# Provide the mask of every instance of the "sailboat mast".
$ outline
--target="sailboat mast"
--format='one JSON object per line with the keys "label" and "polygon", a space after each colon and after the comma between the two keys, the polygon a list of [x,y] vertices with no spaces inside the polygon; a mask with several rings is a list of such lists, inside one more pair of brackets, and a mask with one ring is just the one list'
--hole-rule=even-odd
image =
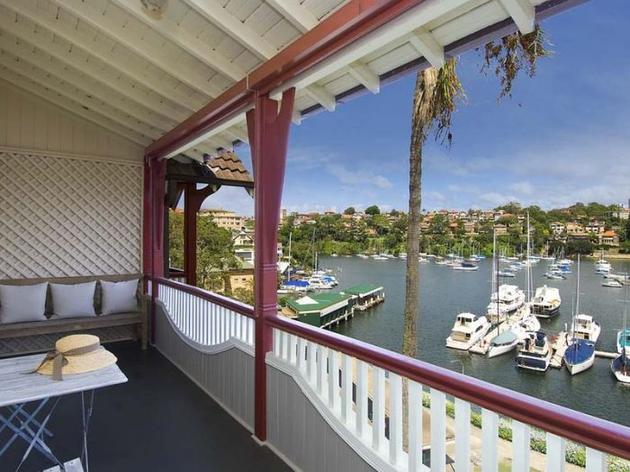
{"label": "sailboat mast", "polygon": [[529,212],[527,212],[527,243],[526,258],[527,258],[526,262],[527,274],[526,272],[527,278],[527,300],[531,302],[531,271],[530,248],[530,221]]}
{"label": "sailboat mast", "polygon": [[287,280],[290,281],[291,279],[291,268],[292,260],[291,256],[292,242],[292,233],[291,231],[289,236],[288,253],[288,259],[289,265],[287,269]]}

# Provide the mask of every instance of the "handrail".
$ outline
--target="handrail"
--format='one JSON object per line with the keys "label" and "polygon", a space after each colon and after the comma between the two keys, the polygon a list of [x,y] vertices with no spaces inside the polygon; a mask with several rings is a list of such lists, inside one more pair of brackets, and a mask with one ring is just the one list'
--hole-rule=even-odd
{"label": "handrail", "polygon": [[363,342],[279,316],[266,320],[271,326],[357,358],[417,382],[487,409],[603,452],[630,460],[630,428],[557,405],[480,380],[470,377]]}
{"label": "handrail", "polygon": [[194,286],[168,279],[159,277],[147,277],[147,279],[159,284],[171,287],[194,296],[201,298],[218,305],[250,318],[255,318],[253,307],[249,305]]}

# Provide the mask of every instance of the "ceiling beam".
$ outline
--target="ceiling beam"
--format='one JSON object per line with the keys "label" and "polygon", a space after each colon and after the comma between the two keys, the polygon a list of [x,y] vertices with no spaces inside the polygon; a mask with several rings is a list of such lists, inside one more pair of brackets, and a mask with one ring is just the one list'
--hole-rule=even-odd
{"label": "ceiling beam", "polygon": [[433,67],[438,68],[442,67],[446,63],[444,49],[435,39],[432,34],[422,27],[413,32],[409,40],[412,45]]}
{"label": "ceiling beam", "polygon": [[0,32],[0,48],[36,67],[50,74],[82,91],[87,95],[95,97],[114,108],[136,120],[142,127],[146,126],[146,130],[158,129],[162,132],[171,128],[177,124],[173,119],[166,119],[156,115],[141,105],[140,109],[129,103],[115,90],[91,79],[78,70],[61,62],[35,47],[15,37],[10,37],[5,33]]}
{"label": "ceiling beam", "polygon": [[336,106],[336,100],[334,96],[322,87],[315,84],[313,84],[303,90],[310,97],[324,107],[327,111],[331,112],[335,110]]}
{"label": "ceiling beam", "polygon": [[[178,106],[184,108],[189,112],[198,109],[200,104],[183,91],[166,85],[151,74],[146,73],[139,64],[123,62],[113,54],[111,49],[106,47],[105,43],[94,41],[88,43],[76,28],[64,28],[60,22],[56,21],[54,17],[40,15],[35,6],[28,0],[17,2],[10,0],[0,0],[0,4],[26,18],[42,28],[70,43],[110,67],[119,74],[127,77],[138,84],[151,90],[161,97],[163,101],[173,107]],[[37,35],[41,33],[37,29],[31,33]]]}
{"label": "ceiling beam", "polygon": [[164,133],[144,123],[138,122],[132,118],[127,116],[122,112],[109,105],[108,103],[94,97],[70,83],[61,79],[23,58],[12,54],[4,50],[0,50],[0,58],[2,58],[2,62],[6,67],[23,76],[29,77],[43,86],[78,103],[85,108],[90,109],[109,119],[118,123],[126,128],[151,139],[156,139]]}
{"label": "ceiling beam", "polygon": [[535,7],[527,0],[499,0],[500,3],[505,9],[511,17],[521,33],[526,34],[531,33],[535,27],[535,16],[536,18]]}
{"label": "ceiling beam", "polygon": [[302,32],[305,32],[313,28],[318,24],[318,20],[310,11],[295,0],[265,0],[275,10],[290,21],[294,26]]}
{"label": "ceiling beam", "polygon": [[237,66],[227,58],[213,50],[210,44],[200,40],[168,16],[168,9],[160,19],[155,19],[146,14],[139,1],[119,0],[110,0],[116,5],[169,40],[171,41],[215,71],[225,76],[232,81],[237,81],[242,79],[247,73]]}
{"label": "ceiling beam", "polygon": [[372,71],[367,65],[359,62],[356,62],[347,67],[349,74],[371,92],[375,94],[379,93],[380,89],[380,77]]}
{"label": "ceiling beam", "polygon": [[[136,34],[128,26],[117,21],[106,9],[107,3],[95,3],[78,0],[51,0],[62,9],[72,14],[102,33],[125,47],[171,76],[209,98],[219,95],[222,91],[212,84],[210,78],[216,71],[207,76],[196,74],[189,70],[185,71],[173,60],[164,56],[164,52],[158,47],[153,46],[142,40],[141,35]],[[95,5],[101,5],[101,9],[96,8]]]}
{"label": "ceiling beam", "polygon": [[108,130],[121,137],[131,141],[141,146],[146,146],[151,143],[151,139],[130,130],[116,122],[95,112],[91,109],[87,109],[79,103],[57,92],[34,81],[29,77],[15,72],[0,64],[0,78],[71,113],[89,121],[98,126]]}
{"label": "ceiling beam", "polygon": [[245,47],[261,59],[265,60],[275,55],[279,51],[265,39],[234,16],[227,10],[221,6],[221,2],[214,0],[184,0],[184,2],[196,11],[203,17],[222,30],[236,41]]}
{"label": "ceiling beam", "polygon": [[39,49],[62,63],[66,66],[74,68],[92,79],[99,82],[102,86],[114,91],[131,101],[143,106],[163,119],[178,122],[187,116],[186,112],[160,101],[160,96],[138,83],[130,84],[123,75],[118,73],[97,58],[93,57],[88,60],[80,54],[90,55],[79,47],[66,48],[60,41],[52,41],[43,34],[44,29],[27,21],[24,17],[12,18],[5,14],[0,14],[0,29],[12,34],[16,38]]}

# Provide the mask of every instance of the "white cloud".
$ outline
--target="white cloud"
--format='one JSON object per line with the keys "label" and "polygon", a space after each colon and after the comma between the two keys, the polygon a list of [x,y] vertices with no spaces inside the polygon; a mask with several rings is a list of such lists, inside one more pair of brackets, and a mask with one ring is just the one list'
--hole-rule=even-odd
{"label": "white cloud", "polygon": [[528,195],[532,194],[535,190],[534,186],[531,182],[527,181],[523,181],[519,182],[515,182],[508,187],[513,191],[519,194]]}
{"label": "white cloud", "polygon": [[388,189],[392,187],[391,181],[382,175],[372,173],[364,169],[360,168],[351,170],[340,164],[336,163],[327,163],[324,167],[328,173],[337,178],[339,182],[347,186],[354,186],[373,185],[380,189]]}

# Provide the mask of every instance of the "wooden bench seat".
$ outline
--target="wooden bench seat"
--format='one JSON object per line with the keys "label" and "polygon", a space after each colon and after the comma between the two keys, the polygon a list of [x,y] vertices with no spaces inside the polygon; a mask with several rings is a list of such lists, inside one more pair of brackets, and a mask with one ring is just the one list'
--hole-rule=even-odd
{"label": "wooden bench seat", "polygon": [[[57,339],[69,334],[82,333],[98,335],[102,343],[126,340],[140,340],[143,350],[147,345],[147,334],[146,303],[140,286],[138,292],[138,310],[133,312],[72,318],[59,318],[51,317],[53,300],[48,290],[46,306],[47,319],[40,321],[0,324],[0,357],[48,351],[52,349]],[[127,275],[125,276],[108,276],[38,279],[1,280],[0,284],[13,285],[27,285],[45,282],[70,284],[75,283],[81,283],[98,280],[118,281],[141,278],[140,275]],[[97,283],[95,298],[96,311],[100,313],[100,288]]]}

